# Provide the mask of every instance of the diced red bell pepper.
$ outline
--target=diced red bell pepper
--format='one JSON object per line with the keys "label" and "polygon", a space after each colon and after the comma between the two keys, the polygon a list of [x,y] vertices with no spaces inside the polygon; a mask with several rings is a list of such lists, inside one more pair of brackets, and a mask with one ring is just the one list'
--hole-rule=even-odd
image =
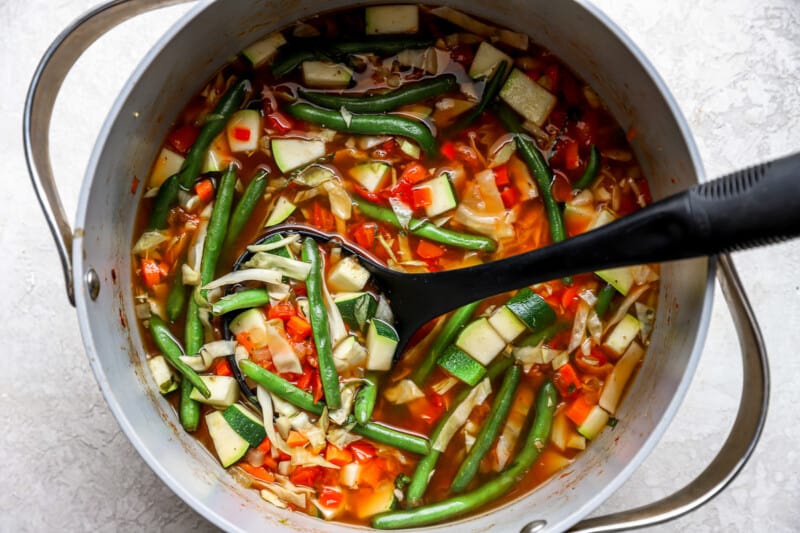
{"label": "diced red bell pepper", "polygon": [[500,195],[504,205],[505,209],[510,209],[518,203],[520,199],[520,195],[516,188],[512,186],[508,186],[502,191]]}
{"label": "diced red bell pepper", "polygon": [[240,141],[249,141],[251,136],[251,132],[248,128],[239,126],[235,126],[233,129],[233,138]]}
{"label": "diced red bell pepper", "polygon": [[354,192],[363,198],[370,201],[374,203],[382,203],[382,197],[376,193],[368,191],[368,190],[358,185],[354,185]]}
{"label": "diced red bell pepper", "polygon": [[566,288],[562,294],[561,299],[561,304],[564,309],[574,313],[577,309],[580,300],[579,293],[579,287],[575,285]]}
{"label": "diced red bell pepper", "polygon": [[294,125],[291,119],[279,111],[275,111],[266,115],[266,119],[267,127],[278,132],[280,135],[293,129]]}
{"label": "diced red bell pepper", "polygon": [[312,331],[311,325],[304,319],[298,316],[290,316],[286,322],[286,331],[294,341],[301,341],[307,338],[311,335]]}
{"label": "diced red bell pepper", "polygon": [[232,376],[232,371],[228,362],[226,359],[222,358],[215,364],[214,369],[214,373],[219,376]]}
{"label": "diced red bell pepper", "polygon": [[312,222],[314,226],[323,231],[332,231],[335,227],[335,219],[331,211],[325,207],[319,201],[313,202],[312,215]]}
{"label": "diced red bell pepper", "polygon": [[372,250],[374,246],[378,230],[377,224],[373,222],[366,222],[355,226],[352,233],[353,238],[359,246],[367,250]]}
{"label": "diced red bell pepper", "polygon": [[419,209],[425,207],[430,206],[432,202],[432,196],[430,188],[423,186],[424,187],[412,189],[412,207],[415,209]]}
{"label": "diced red bell pepper", "polygon": [[501,188],[507,186],[510,182],[509,178],[507,165],[503,164],[493,169],[496,187]]}
{"label": "diced red bell pepper", "polygon": [[323,472],[321,466],[308,466],[304,467],[298,467],[289,476],[293,484],[313,487],[317,479],[321,477]]}
{"label": "diced red bell pepper", "polygon": [[446,250],[442,247],[426,240],[420,240],[416,250],[417,255],[423,259],[436,259],[444,255]]}
{"label": "diced red bell pepper", "polygon": [[440,153],[446,158],[451,160],[455,160],[457,153],[456,148],[454,143],[450,141],[447,141],[441,145],[440,149]]}
{"label": "diced red bell pepper", "polygon": [[426,178],[428,174],[426,167],[421,164],[416,162],[412,162],[407,165],[400,176],[400,181],[406,181],[412,184],[418,183]]}

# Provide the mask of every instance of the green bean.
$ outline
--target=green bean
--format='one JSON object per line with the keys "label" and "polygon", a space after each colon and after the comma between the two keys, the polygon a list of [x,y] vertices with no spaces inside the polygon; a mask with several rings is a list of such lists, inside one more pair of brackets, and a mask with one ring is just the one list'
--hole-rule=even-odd
{"label": "green bean", "polygon": [[[424,494],[442,451],[431,449],[418,463],[412,476],[412,480],[408,488],[406,497],[409,506],[418,506]],[[468,387],[461,390],[456,396],[451,407],[441,418],[434,429],[430,437],[430,442],[435,442],[443,428],[455,409],[468,395],[472,388]],[[487,370],[486,377],[492,380],[507,369],[513,362],[512,357],[502,357],[494,361]]]}
{"label": "green bean", "polygon": [[166,303],[166,311],[167,317],[170,322],[175,322],[181,315],[185,306],[187,297],[187,289],[183,282],[182,270],[179,266],[176,270],[176,274],[169,291]]}
{"label": "green bean", "polygon": [[571,327],[571,324],[567,322],[554,322],[548,326],[525,337],[516,343],[517,346],[537,346],[540,342],[548,340],[555,336],[557,334]]}
{"label": "green bean", "polygon": [[270,302],[268,291],[261,289],[248,289],[236,293],[230,294],[221,298],[212,305],[211,312],[214,316],[219,316],[235,310],[248,309],[265,305]]}
{"label": "green bean", "polygon": [[233,245],[252,214],[257,204],[262,197],[268,183],[268,170],[260,169],[252,179],[245,190],[231,217],[225,242],[225,247],[229,247]]}
{"label": "green bean", "polygon": [[425,48],[434,44],[433,39],[422,39],[411,37],[385,37],[381,38],[366,39],[361,41],[326,41],[319,39],[305,39],[300,48],[280,57],[273,63],[272,72],[274,78],[279,79],[289,74],[305,61],[321,58],[326,59],[337,59],[347,55],[368,52],[376,54],[387,54],[396,53],[406,49],[414,49]]}
{"label": "green bean", "polygon": [[607,283],[599,292],[597,300],[595,304],[595,311],[601,319],[606,313],[611,303],[613,297],[616,293],[616,289],[612,285]]}
{"label": "green bean", "polygon": [[309,315],[314,341],[316,347],[319,367],[319,372],[326,403],[332,409],[340,408],[341,402],[339,383],[339,377],[333,359],[328,317],[323,296],[323,268],[322,261],[316,241],[309,236],[303,243],[302,260],[312,265],[306,281],[309,307]]}
{"label": "green bean", "polygon": [[187,380],[182,380],[180,394],[179,417],[183,428],[189,432],[193,432],[197,430],[199,423],[201,411],[200,403],[190,398],[191,393],[194,388],[192,384]]}
{"label": "green bean", "polygon": [[419,386],[422,387],[432,371],[440,354],[453,340],[457,334],[471,317],[480,302],[478,301],[463,306],[456,310],[452,314],[447,320],[443,328],[435,340],[425,357],[411,375],[410,379]]}
{"label": "green bean", "polygon": [[448,128],[448,132],[455,133],[462,131],[473,123],[483,112],[489,104],[495,100],[506,78],[506,74],[508,65],[506,61],[502,61],[498,65],[491,79],[486,81],[483,93],[478,104],[452,126]]}
{"label": "green bean", "polygon": [[430,154],[436,152],[436,141],[430,130],[421,123],[398,115],[376,114],[353,114],[348,123],[340,112],[321,108],[305,103],[295,103],[287,106],[287,112],[295,118],[323,126],[334,130],[351,133],[370,135],[394,135],[410,138],[418,143],[423,150]]}
{"label": "green bean", "polygon": [[168,225],[168,218],[169,212],[178,195],[179,185],[178,173],[167,178],[160,186],[153,203],[153,207],[148,222],[147,230],[156,230],[165,229]]}
{"label": "green bean", "polygon": [[357,422],[361,424],[366,424],[371,418],[377,398],[377,383],[375,374],[369,371],[365,376],[364,383],[359,390],[354,401],[354,412]]}
{"label": "green bean", "polygon": [[210,391],[206,385],[195,371],[180,359],[183,351],[163,320],[156,315],[152,315],[149,319],[149,328],[155,342],[159,349],[170,364],[177,370],[206,398],[210,397]]}
{"label": "green bean", "polygon": [[584,189],[590,186],[594,181],[598,173],[600,157],[596,146],[592,145],[590,148],[590,153],[586,168],[580,179],[575,183],[574,187],[578,189]]}
{"label": "green bean", "polygon": [[395,90],[381,94],[352,96],[334,94],[329,92],[309,91],[301,88],[298,93],[308,101],[317,105],[338,111],[342,106],[351,112],[360,113],[377,113],[394,110],[400,106],[418,102],[454,89],[457,85],[457,79],[452,73],[407,84]]}
{"label": "green bean", "polygon": [[[229,220],[237,176],[237,167],[231,163],[223,174],[217,191],[211,216],[209,220],[206,238],[204,243],[200,269],[200,282],[201,287],[213,281],[218,259],[220,254],[227,229]],[[202,292],[204,298],[207,291]]]}
{"label": "green bean", "polygon": [[483,421],[481,429],[473,445],[456,474],[451,485],[451,492],[462,492],[472,480],[477,473],[482,460],[489,451],[508,415],[522,372],[518,365],[513,365],[506,373],[500,388],[496,395],[487,418]]}
{"label": "green bean", "polygon": [[185,190],[189,190],[200,172],[201,166],[209,146],[212,141],[222,130],[231,114],[241,106],[245,96],[245,92],[249,90],[250,84],[249,80],[242,80],[232,85],[222,97],[213,111],[208,117],[197,138],[188,153],[179,173],[180,186]]}
{"label": "green bean", "polygon": [[[463,233],[439,227],[426,220],[412,218],[408,226],[410,233],[419,237],[450,246],[465,249],[492,252],[496,249],[496,244],[491,238]],[[353,201],[364,216],[389,224],[397,228],[401,228],[400,223],[392,210],[375,204],[353,195]]]}
{"label": "green bean", "polygon": [[500,497],[514,487],[533,464],[544,447],[550,432],[557,399],[555,387],[548,381],[543,384],[537,396],[535,416],[532,425],[519,453],[508,468],[473,491],[432,504],[409,510],[388,511],[372,518],[372,526],[379,529],[391,529],[415,527],[436,523],[471,512]]}
{"label": "green bean", "polygon": [[[430,449],[430,441],[422,437],[401,431],[395,429],[384,425],[372,422],[368,422],[365,424],[357,424],[350,430],[354,433],[378,442],[396,447],[396,448],[422,455],[429,453]],[[349,417],[348,423],[355,423],[355,417]]]}
{"label": "green bean", "polygon": [[[239,365],[245,375],[277,396],[294,405],[313,414],[321,415],[325,406],[321,403],[314,403],[314,399],[311,394],[299,388],[280,377],[268,371],[248,360],[242,360]],[[429,451],[429,441],[421,437],[371,422],[364,424],[357,424],[355,418],[351,415],[348,419],[346,425],[355,424],[352,432],[382,443],[415,453],[424,454]]]}
{"label": "green bean", "polygon": [[313,395],[301,389],[275,374],[246,359],[239,362],[239,365],[244,374],[273,394],[302,409],[317,415],[321,415],[324,408],[324,403],[315,403]]}
{"label": "green bean", "polygon": [[553,179],[553,173],[546,161],[533,142],[523,135],[521,127],[513,110],[503,103],[498,103],[495,109],[499,119],[514,136],[520,155],[529,168],[537,183],[549,221],[551,235],[553,242],[560,242],[566,238],[566,232],[560,207],[552,195],[551,186]]}

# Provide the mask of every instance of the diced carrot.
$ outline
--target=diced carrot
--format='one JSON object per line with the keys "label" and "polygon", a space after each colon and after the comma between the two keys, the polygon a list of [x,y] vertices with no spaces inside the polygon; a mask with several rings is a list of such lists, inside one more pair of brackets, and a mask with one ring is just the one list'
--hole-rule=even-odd
{"label": "diced carrot", "polygon": [[417,255],[424,259],[435,259],[440,257],[445,254],[445,249],[442,247],[426,240],[420,240],[416,250]]}
{"label": "diced carrot", "polygon": [[247,128],[238,126],[233,128],[233,135],[234,139],[241,141],[249,141],[251,136],[251,131]]}
{"label": "diced carrot", "polygon": [[333,489],[329,487],[323,487],[319,495],[318,501],[322,506],[330,508],[334,508],[338,507],[342,504],[343,500],[343,494],[341,491]]}
{"label": "diced carrot", "polygon": [[510,182],[508,173],[508,169],[507,165],[503,164],[493,169],[494,176],[497,187],[500,188],[507,186]]}
{"label": "diced carrot", "polygon": [[214,195],[214,189],[212,181],[209,179],[204,179],[196,184],[194,189],[196,194],[198,195],[203,202],[208,203],[213,199]]}
{"label": "diced carrot", "polygon": [[286,331],[294,341],[301,341],[307,338],[311,335],[312,331],[311,325],[307,321],[297,315],[289,317],[286,323]]}
{"label": "diced carrot", "polygon": [[259,480],[266,482],[271,482],[275,480],[274,474],[270,471],[262,467],[256,467],[249,464],[245,462],[241,462],[237,465],[241,468],[251,476]]}
{"label": "diced carrot", "polygon": [[358,441],[351,443],[347,448],[352,452],[355,459],[358,463],[362,464],[368,461],[376,455],[376,448],[371,444],[364,441]]}
{"label": "diced carrot", "polygon": [[322,474],[322,468],[318,466],[309,466],[307,467],[300,467],[294,470],[290,475],[290,480],[295,484],[313,487],[316,481]]}
{"label": "diced carrot", "polygon": [[269,453],[271,449],[271,442],[268,437],[267,439],[266,436],[264,439],[259,445],[256,449],[261,452],[265,453]]}
{"label": "diced carrot", "polygon": [[450,141],[445,141],[447,142],[443,143],[440,149],[440,153],[448,159],[452,160],[456,159],[457,152],[454,143]]}
{"label": "diced carrot", "polygon": [[173,131],[168,137],[168,141],[176,150],[182,154],[186,154],[195,142],[200,130],[196,127],[190,124],[186,124]]}
{"label": "diced carrot", "polygon": [[296,315],[297,313],[294,305],[288,302],[280,302],[270,306],[267,312],[267,318],[271,320],[277,318],[282,320],[286,320]]}
{"label": "diced carrot", "polygon": [[353,453],[345,449],[338,448],[334,445],[329,443],[325,450],[325,459],[330,462],[339,466],[343,466],[352,462],[353,460]]}
{"label": "diced carrot", "polygon": [[412,189],[412,208],[417,209],[424,207],[430,206],[432,202],[432,196],[431,191],[429,187],[422,187],[418,188]]}
{"label": "diced carrot", "polygon": [[301,447],[308,443],[308,439],[302,434],[295,430],[291,430],[287,438],[286,442],[288,446],[293,447]]}
{"label": "diced carrot", "polygon": [[215,364],[214,371],[215,374],[221,376],[232,376],[232,371],[229,364],[225,358],[221,359]]}
{"label": "diced carrot", "polygon": [[412,162],[406,166],[400,177],[400,181],[405,181],[409,183],[414,184],[423,180],[427,177],[428,174],[425,166],[417,162]]}
{"label": "diced carrot", "polygon": [[589,401],[585,395],[580,395],[567,406],[564,414],[577,425],[581,425],[586,419],[595,405]]}
{"label": "diced carrot", "polygon": [[364,485],[375,488],[379,484],[384,475],[383,461],[379,458],[373,458],[364,464],[359,473],[359,485]]}
{"label": "diced carrot", "polygon": [[367,250],[372,250],[374,246],[378,228],[377,224],[373,222],[366,222],[368,223],[363,223],[355,227],[353,231],[353,238],[359,246]]}
{"label": "diced carrot", "polygon": [[581,382],[572,364],[568,363],[559,368],[553,377],[553,383],[563,398],[568,398],[575,394],[581,387]]}
{"label": "diced carrot", "polygon": [[237,343],[245,348],[250,355],[255,351],[255,346],[250,336],[247,332],[242,332],[236,335]]}
{"label": "diced carrot", "polygon": [[141,263],[141,270],[143,281],[148,288],[152,288],[160,282],[162,274],[158,264],[154,259],[148,258],[142,258]]}
{"label": "diced carrot", "polygon": [[277,460],[270,455],[266,453],[264,460],[263,468],[267,469],[273,472],[277,470]]}
{"label": "diced carrot", "polygon": [[505,208],[509,209],[514,206],[519,202],[520,196],[517,190],[514,186],[508,186],[502,191],[500,195],[503,202]]}

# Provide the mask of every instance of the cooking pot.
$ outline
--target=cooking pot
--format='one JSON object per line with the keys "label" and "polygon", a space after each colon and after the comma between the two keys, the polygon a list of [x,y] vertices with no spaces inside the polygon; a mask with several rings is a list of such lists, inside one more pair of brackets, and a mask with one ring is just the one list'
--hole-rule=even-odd
{"label": "cooking pot", "polygon": [[[98,137],[82,186],[75,228],[70,228],[59,199],[49,159],[48,132],[51,112],[58,90],[71,65],[98,36],[128,17],[181,0],[116,0],[92,10],[67,28],[49,48],[34,74],[24,110],[24,143],[30,175],[58,247],[70,300],[76,306],[86,351],[97,380],[116,419],[141,456],[171,489],[201,514],[223,529],[234,531],[350,531],[350,527],[275,508],[259,499],[258,492],[241,487],[198,442],[181,430],[172,407],[157,392],[143,368],[146,354],[137,324],[132,291],[130,250],[137,207],[143,187],[131,194],[131,181],[146,176],[169,126],[190,97],[233,55],[261,36],[308,15],[353,4],[347,0],[203,1],[175,24],[142,61],[118,97]],[[764,344],[730,257],[671,262],[662,266],[659,309],[649,351],[617,415],[625,423],[603,434],[563,472],[533,491],[493,510],[456,522],[464,531],[556,531],[572,527],[582,531],[607,531],[655,524],[684,514],[711,499],[735,477],[753,451],[765,419],[768,400],[768,370]],[[635,127],[638,133],[632,144],[657,200],[704,180],[702,166],[688,127],[663,81],[636,46],[596,8],[584,1],[508,0],[500,3],[459,0],[439,1],[530,36],[555,53],[598,91],[624,129]],[[721,452],[694,481],[671,497],[638,509],[579,522],[628,478],[654,447],[676,411],[694,374],[710,319],[715,272],[720,280],[741,340],[744,385],[738,416]],[[439,532],[454,526],[453,522],[423,529]]]}

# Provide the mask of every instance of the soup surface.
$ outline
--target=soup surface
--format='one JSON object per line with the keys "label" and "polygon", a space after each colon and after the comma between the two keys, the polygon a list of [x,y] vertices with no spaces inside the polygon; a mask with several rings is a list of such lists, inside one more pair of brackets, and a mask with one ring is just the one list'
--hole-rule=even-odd
{"label": "soup surface", "polygon": [[467,267],[535,249],[614,221],[650,202],[648,186],[622,131],[591,87],[529,38],[447,8],[390,4],[317,15],[256,41],[208,82],[177,116],[154,164],[141,205],[132,256],[137,304],[154,383],[172,401],[185,431],[192,432],[229,471],[271,504],[327,519],[386,528],[407,527],[452,520],[520,496],[567,466],[596,436],[620,423],[614,416],[625,387],[643,357],[654,320],[659,275],[657,265],[622,268],[543,283],[467,305],[424,326],[399,355],[390,304],[362,266],[335,243],[316,243],[288,230],[269,232],[283,222],[308,225],[340,236],[398,271],[425,272]]}

